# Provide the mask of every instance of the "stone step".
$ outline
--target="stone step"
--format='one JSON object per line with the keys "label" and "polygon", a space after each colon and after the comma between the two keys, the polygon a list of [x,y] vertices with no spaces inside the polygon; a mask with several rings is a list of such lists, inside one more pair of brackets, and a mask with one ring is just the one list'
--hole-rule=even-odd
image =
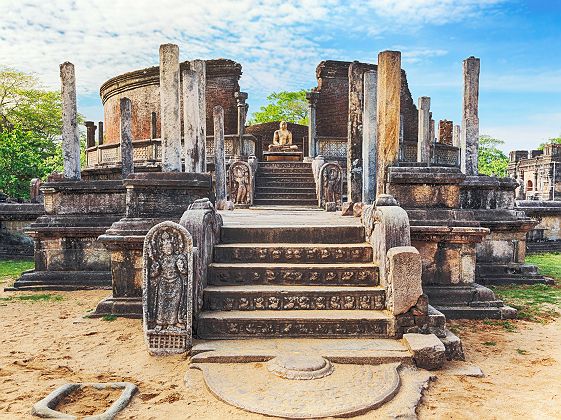
{"label": "stone step", "polygon": [[316,185],[313,179],[308,179],[304,178],[300,179],[292,178],[294,179],[275,180],[271,179],[266,181],[260,180],[256,180],[256,188],[309,188],[315,191]]}
{"label": "stone step", "polygon": [[221,233],[221,242],[226,244],[239,243],[293,243],[312,244],[316,243],[339,244],[364,243],[365,239],[365,233],[364,228],[360,225],[332,225],[327,227],[321,226],[266,226],[245,226],[241,227],[231,226],[223,226]]}
{"label": "stone step", "polygon": [[263,168],[259,167],[257,171],[257,177],[261,174],[281,175],[286,174],[288,175],[293,174],[313,174],[311,167],[306,167],[308,168],[302,167],[291,168],[279,167],[275,167]]}
{"label": "stone step", "polygon": [[393,319],[386,311],[366,310],[343,310],[339,311],[327,310],[316,310],[312,311],[302,310],[284,311],[264,310],[262,311],[220,311],[204,312],[200,314],[197,325],[197,334],[199,338],[206,339],[241,338],[276,337],[322,337],[329,338],[340,337],[387,338],[393,335]]}
{"label": "stone step", "polygon": [[293,186],[285,185],[287,186],[269,185],[261,185],[256,187],[255,192],[256,194],[279,193],[287,193],[310,194],[316,197],[316,192],[315,187],[307,187]]}
{"label": "stone step", "polygon": [[252,285],[250,286],[236,286],[206,287],[203,292],[204,298],[204,310],[217,311],[246,310],[383,310],[385,305],[385,290],[381,287],[346,287],[324,286],[274,286]]}
{"label": "stone step", "polygon": [[265,206],[288,206],[292,205],[309,206],[317,206],[318,204],[317,199],[275,199],[261,198],[255,197],[253,203],[254,205]]}
{"label": "stone step", "polygon": [[315,200],[317,203],[317,198],[315,192],[285,192],[267,192],[263,192],[258,190],[255,195],[255,199],[262,200],[273,200],[289,200],[293,201],[308,200]]}
{"label": "stone step", "polygon": [[248,285],[252,284],[271,285],[308,285],[312,286],[323,285],[352,286],[377,286],[379,282],[379,273],[378,266],[372,263],[317,264],[258,263],[211,263],[208,268],[208,285]]}
{"label": "stone step", "polygon": [[257,243],[243,244],[239,243],[237,244],[219,244],[214,247],[214,262],[275,262],[280,263],[284,262],[295,263],[320,263],[344,261],[347,262],[373,262],[373,253],[371,245],[367,243],[347,244],[322,244],[282,243],[273,244],[269,243]]}
{"label": "stone step", "polygon": [[315,177],[314,179],[313,173],[299,173],[283,174],[281,175],[273,173],[258,173],[256,179],[256,183],[264,180],[268,182],[274,182],[272,181],[283,182],[291,182],[297,180],[305,180],[315,182]]}
{"label": "stone step", "polygon": [[307,168],[311,170],[311,163],[303,162],[259,162],[258,167],[259,169],[280,168]]}

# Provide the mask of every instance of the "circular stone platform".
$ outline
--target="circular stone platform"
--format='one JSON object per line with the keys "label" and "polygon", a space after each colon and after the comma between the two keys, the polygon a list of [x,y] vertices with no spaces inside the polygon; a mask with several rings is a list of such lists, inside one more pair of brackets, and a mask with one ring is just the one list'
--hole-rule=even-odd
{"label": "circular stone platform", "polygon": [[296,380],[304,380],[319,379],[329,375],[333,372],[333,367],[330,362],[321,356],[313,355],[305,355],[294,353],[277,356],[267,363],[267,369],[274,374],[282,378]]}
{"label": "circular stone platform", "polygon": [[297,367],[302,372],[309,372],[322,365],[319,359],[311,358],[307,361],[282,359],[272,363],[235,363],[231,364],[213,363],[198,363],[191,366],[202,371],[208,389],[218,398],[227,403],[247,411],[271,416],[298,419],[353,415],[363,413],[381,406],[392,399],[399,391],[401,381],[398,371],[399,363],[372,365],[335,364],[331,374],[314,380],[294,380],[282,378],[269,371],[269,366]]}

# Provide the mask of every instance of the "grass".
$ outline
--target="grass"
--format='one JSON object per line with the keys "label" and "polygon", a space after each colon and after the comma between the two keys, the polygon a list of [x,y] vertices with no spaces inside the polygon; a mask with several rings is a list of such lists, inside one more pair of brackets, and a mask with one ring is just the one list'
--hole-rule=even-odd
{"label": "grass", "polygon": [[496,342],[492,341],[488,341],[481,343],[486,346],[496,346],[497,344]]}
{"label": "grass", "polygon": [[516,286],[497,286],[493,288],[497,295],[509,305],[518,310],[518,318],[535,322],[547,322],[561,315],[561,253],[544,253],[542,254],[535,254],[527,256],[526,261],[529,264],[534,264],[538,266],[541,274],[555,279],[555,285],[545,285],[541,284]]}
{"label": "grass", "polygon": [[31,295],[18,295],[6,297],[0,297],[0,301],[28,301],[32,302],[47,301],[59,301],[63,300],[63,296],[51,294],[35,294]]}
{"label": "grass", "polygon": [[497,326],[501,326],[502,327],[508,332],[513,332],[517,331],[517,329],[516,325],[512,322],[507,320],[507,321],[490,320],[486,320],[482,322],[487,325]]}
{"label": "grass", "polygon": [[9,282],[14,280],[21,275],[21,273],[27,270],[34,268],[34,263],[33,259],[25,259],[23,260],[0,260],[0,284]]}
{"label": "grass", "polygon": [[117,316],[113,315],[106,315],[101,318],[104,321],[115,321],[117,318]]}

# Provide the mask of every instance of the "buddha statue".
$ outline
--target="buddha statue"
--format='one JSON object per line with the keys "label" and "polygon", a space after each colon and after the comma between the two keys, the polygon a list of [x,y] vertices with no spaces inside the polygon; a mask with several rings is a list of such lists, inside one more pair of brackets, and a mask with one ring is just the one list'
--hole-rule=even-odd
{"label": "buddha statue", "polygon": [[292,145],[292,134],[287,128],[287,123],[281,120],[279,129],[274,132],[273,142],[268,148],[269,151],[291,151],[299,149],[297,145]]}

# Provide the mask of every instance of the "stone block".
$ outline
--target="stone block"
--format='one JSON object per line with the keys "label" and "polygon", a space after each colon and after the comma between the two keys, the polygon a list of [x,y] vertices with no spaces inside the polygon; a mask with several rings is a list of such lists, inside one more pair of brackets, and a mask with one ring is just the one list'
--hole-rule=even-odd
{"label": "stone block", "polygon": [[413,358],[417,367],[429,370],[434,370],[442,367],[446,359],[445,346],[435,334],[404,334],[403,339],[405,344],[413,354]]}
{"label": "stone block", "polygon": [[388,307],[395,316],[406,312],[417,304],[419,297],[423,294],[421,277],[422,269],[421,259],[419,253],[414,247],[409,246],[407,247],[395,247],[390,249],[387,254],[388,268],[387,282],[388,300]]}
{"label": "stone block", "polygon": [[445,348],[446,360],[454,360],[465,361],[465,357],[461,341],[459,337],[458,337],[450,331],[446,329],[445,333],[445,337],[440,337],[440,340],[443,344]]}
{"label": "stone block", "polygon": [[358,202],[360,203],[354,203],[353,210],[353,216],[356,217],[361,218],[362,216],[363,210],[365,206],[366,205],[362,202]]}
{"label": "stone block", "polygon": [[353,216],[353,211],[354,203],[352,202],[346,202],[342,204],[341,215],[344,216]]}
{"label": "stone block", "polygon": [[326,211],[331,212],[335,212],[337,210],[337,206],[335,202],[327,202],[326,204],[325,202],[325,207]]}

